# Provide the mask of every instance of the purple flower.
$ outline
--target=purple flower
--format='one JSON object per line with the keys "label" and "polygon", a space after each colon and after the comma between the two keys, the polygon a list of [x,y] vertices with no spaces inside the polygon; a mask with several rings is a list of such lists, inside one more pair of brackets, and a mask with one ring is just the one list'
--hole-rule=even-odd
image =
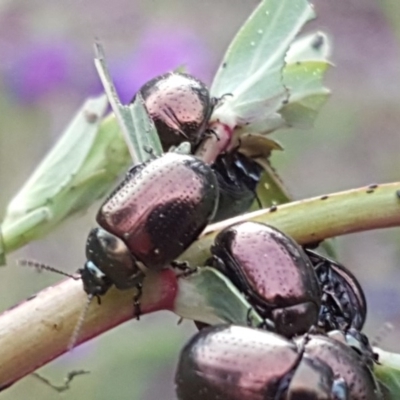
{"label": "purple flower", "polygon": [[175,69],[179,67],[184,67],[186,71],[200,79],[204,79],[209,80],[211,70],[210,69],[209,55],[206,47],[201,39],[191,31],[178,29],[171,27],[168,29],[154,29],[150,30],[144,34],[139,43],[132,56],[122,60],[113,67],[111,62],[110,70],[119,95],[123,103],[129,102],[140,87],[149,80],[158,75]]}
{"label": "purple flower", "polygon": [[[22,103],[32,103],[37,102],[54,93],[72,92],[79,93],[84,97],[101,93],[103,89],[97,75],[91,58],[80,49],[77,43],[64,38],[57,40],[40,39],[20,42],[17,47],[8,41],[0,42],[0,50],[4,56],[5,61],[0,67],[0,72],[3,77],[5,87],[9,94]],[[208,78],[211,74],[208,52],[202,40],[189,30],[178,30],[172,27],[168,29],[155,29],[145,32],[134,51],[123,59],[117,60],[108,59],[112,76],[123,104],[129,102],[138,89],[147,81],[158,75],[183,66],[190,73],[201,79]]]}
{"label": "purple flower", "polygon": [[[72,42],[64,40],[53,40],[40,40],[24,44],[24,46],[20,46],[12,52],[9,51],[8,62],[2,66],[2,72],[6,89],[9,93],[19,101],[25,103],[33,103],[54,92],[79,88],[81,92],[86,91],[91,87],[96,76],[94,72],[88,74],[89,68],[84,66],[82,62],[82,54]],[[82,80],[83,75],[86,81]]]}

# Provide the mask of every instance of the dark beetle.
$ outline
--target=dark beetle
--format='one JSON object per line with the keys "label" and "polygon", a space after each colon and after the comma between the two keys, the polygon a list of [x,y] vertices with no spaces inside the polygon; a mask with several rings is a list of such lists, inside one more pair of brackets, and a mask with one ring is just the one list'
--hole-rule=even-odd
{"label": "dark beetle", "polygon": [[367,306],[365,296],[362,288],[355,276],[344,266],[333,260],[325,257],[309,249],[304,249],[313,263],[323,292],[321,310],[318,325],[325,331],[337,329],[342,330],[347,330],[351,328],[361,331],[365,322],[367,311]]}
{"label": "dark beetle", "polygon": [[132,168],[124,180],[102,205],[97,215],[97,221],[101,228],[93,229],[89,235],[86,248],[87,260],[84,268],[80,270],[86,293],[94,295],[104,294],[113,283],[120,290],[132,287],[143,280],[143,272],[146,268],[156,270],[163,268],[176,258],[195,240],[211,219],[216,209],[218,197],[218,188],[216,178],[210,167],[194,156],[171,153],[167,153],[151,161]]}
{"label": "dark beetle", "polygon": [[230,152],[220,155],[212,166],[212,168],[217,177],[220,191],[218,208],[213,220],[215,222],[230,218],[244,213],[249,209],[256,198],[256,188],[260,180],[263,168],[253,160],[237,151]]}
{"label": "dark beetle", "polygon": [[275,323],[277,332],[288,337],[308,331],[312,325],[316,324],[320,307],[321,293],[319,284],[312,265],[302,248],[292,239],[275,228],[260,223],[250,222],[243,222],[231,226],[225,229],[218,234],[211,249],[213,256],[213,266],[226,275],[247,297],[249,301],[262,316],[271,320]]}
{"label": "dark beetle", "polygon": [[170,72],[152,79],[141,88],[140,92],[144,100],[147,111],[154,122],[165,152],[172,146],[176,146],[185,141],[190,142],[194,148],[202,139],[215,104],[215,100],[210,98],[209,92],[207,88],[202,82],[190,75],[177,72]]}
{"label": "dark beetle", "polygon": [[[354,347],[350,347],[346,342],[344,343],[327,336],[319,335],[310,335],[309,339],[305,341],[305,353],[315,359],[327,364],[332,370],[335,376],[340,376],[346,382],[348,399],[355,400],[379,400],[383,399],[379,386],[375,379],[370,367],[373,367],[373,361],[370,357],[370,353],[359,353]],[[362,349],[363,343],[357,348]],[[299,338],[296,342],[300,343]]]}
{"label": "dark beetle", "polygon": [[[177,396],[179,400],[303,400],[381,400],[382,398],[369,368],[364,364],[358,354],[345,345],[329,338],[312,337],[307,344],[307,338],[301,338],[298,344],[274,333],[240,326],[215,326],[204,329],[194,336],[184,348],[181,353],[175,378]],[[332,360],[325,356],[329,353]]]}
{"label": "dark beetle", "polygon": [[350,327],[347,331],[339,330],[335,330],[329,331],[326,335],[331,338],[341,342],[347,346],[351,347],[355,351],[362,357],[369,368],[373,369],[374,364],[379,363],[379,357],[377,353],[375,353],[371,345],[367,336],[363,333],[358,330]]}

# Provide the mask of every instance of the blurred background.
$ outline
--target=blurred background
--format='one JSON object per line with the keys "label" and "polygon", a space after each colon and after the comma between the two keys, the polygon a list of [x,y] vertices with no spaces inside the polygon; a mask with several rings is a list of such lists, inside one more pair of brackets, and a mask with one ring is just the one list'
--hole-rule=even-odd
{"label": "blurred background", "polygon": [[[258,2],[254,0],[219,0],[198,2],[194,0],[113,0],[72,0],[57,2],[49,0],[14,1],[0,0],[0,219],[8,202],[55,141],[85,98],[102,92],[93,64],[92,43],[97,36],[103,42],[112,74],[122,99],[127,102],[141,85],[154,76],[184,64],[192,74],[210,84],[220,60],[231,39]],[[279,131],[273,135],[285,148],[284,152],[274,155],[273,162],[295,198],[304,198],[366,185],[399,180],[400,124],[400,2],[396,0],[313,0],[319,18],[307,26],[306,30],[324,30],[332,36],[334,68],[328,73],[327,82],[333,93],[320,115],[312,131]],[[69,369],[89,369],[91,373],[75,380],[70,391],[62,395],[63,399],[174,400],[173,377],[180,348],[195,330],[189,321],[177,326],[178,318],[170,313],[160,313],[121,326],[84,345],[42,369],[42,373],[60,383]],[[379,344],[386,349],[400,352],[400,344],[397,338],[400,327],[400,229],[389,229],[337,238],[336,243],[340,260],[356,274],[365,289],[369,306],[369,313],[366,332],[373,338],[385,322],[391,322],[395,329]],[[47,238],[31,244],[8,258],[8,267],[0,269],[0,310],[4,310],[30,295],[59,280],[58,276],[15,267],[15,258],[30,257],[72,272],[83,265],[86,234],[94,225],[95,206],[86,213],[71,219]],[[59,398],[57,394],[30,376],[2,393],[2,399]]]}

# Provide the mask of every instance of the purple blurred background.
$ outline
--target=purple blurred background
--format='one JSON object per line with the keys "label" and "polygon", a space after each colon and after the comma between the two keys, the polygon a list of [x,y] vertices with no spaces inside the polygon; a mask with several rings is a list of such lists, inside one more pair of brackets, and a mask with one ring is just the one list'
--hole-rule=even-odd
{"label": "purple blurred background", "polygon": [[[113,0],[53,2],[48,0],[0,1],[0,186],[0,217],[7,203],[54,142],[84,99],[102,91],[94,68],[92,44],[95,38],[100,38],[104,44],[112,74],[121,97],[127,102],[144,82],[158,74],[183,65],[192,73],[209,84],[226,47],[237,30],[258,2],[254,0],[226,0],[197,2],[193,0],[143,1]],[[319,18],[307,26],[307,30],[324,30],[332,36],[334,68],[328,73],[327,82],[333,93],[312,130],[278,132],[273,136],[284,145],[286,151],[274,156],[274,163],[295,197],[301,198],[348,189],[376,182],[380,183],[399,180],[400,120],[400,3],[384,0],[379,3],[373,0],[314,0]],[[194,330],[188,321],[177,327],[178,318],[170,314],[159,314],[146,317],[139,323],[128,323],[77,349],[43,369],[42,373],[60,382],[68,369],[91,369],[91,374],[77,379],[63,398],[165,400],[174,398],[172,379],[179,349]],[[400,346],[396,337],[400,329],[400,229],[389,229],[337,238],[337,246],[340,260],[354,271],[364,286],[369,304],[367,331],[373,338],[385,322],[391,322],[395,328],[381,343],[381,347],[400,352]],[[35,258],[72,271],[83,264],[86,233],[94,224],[95,206],[88,213],[73,218],[46,239],[33,243],[9,258],[9,267],[0,269],[0,306],[2,310],[59,279],[51,274],[37,274],[14,267],[16,257]],[[55,398],[56,394],[29,377],[2,393],[3,399]]]}

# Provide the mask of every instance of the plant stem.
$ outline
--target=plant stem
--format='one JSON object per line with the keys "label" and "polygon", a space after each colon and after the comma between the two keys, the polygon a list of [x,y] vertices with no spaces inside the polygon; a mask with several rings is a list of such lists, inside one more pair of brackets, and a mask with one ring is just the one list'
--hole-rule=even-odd
{"label": "plant stem", "polygon": [[209,249],[219,231],[235,223],[245,221],[254,221],[269,224],[281,230],[296,240],[299,244],[308,244],[317,243],[325,239],[356,232],[400,226],[400,182],[379,185],[372,185],[355,189],[293,202],[256,211],[211,225],[204,231],[200,239],[193,244],[180,258],[185,260],[194,265],[201,265],[210,255]]}
{"label": "plant stem", "polygon": [[[86,302],[86,295],[82,288],[82,282],[72,279],[68,279],[56,285],[43,290],[35,296],[4,312],[0,316],[0,385],[0,390],[8,387],[19,379],[67,351],[68,344],[80,313]],[[134,317],[134,290],[120,291],[112,289],[102,298],[100,306],[94,298],[90,306],[77,341],[78,344],[88,340]],[[177,288],[175,274],[170,270],[165,270],[160,273],[154,273],[147,276],[144,282],[143,293],[141,300],[141,313],[145,314],[163,309],[172,309]]]}
{"label": "plant stem", "polygon": [[[275,226],[291,236],[301,244],[317,242],[327,238],[355,232],[396,226],[400,226],[400,182],[376,186],[376,188],[367,187],[290,203],[273,208],[258,211],[209,226],[200,238],[180,258],[186,260],[193,266],[202,265],[210,254],[210,247],[217,232],[227,226],[235,222],[250,220],[267,223]],[[81,282],[70,279],[55,286],[45,289],[32,299],[0,314],[0,388],[5,388],[42,365],[66,352],[70,338],[78,317],[85,302],[86,295],[83,291]],[[102,299],[101,307],[93,301],[90,307],[77,343],[82,343],[132,318],[134,313],[133,300],[133,291],[110,290]],[[179,290],[179,283],[171,270],[165,270],[160,273],[153,273],[146,277],[141,302],[143,314],[163,309],[173,310],[176,296]]]}

